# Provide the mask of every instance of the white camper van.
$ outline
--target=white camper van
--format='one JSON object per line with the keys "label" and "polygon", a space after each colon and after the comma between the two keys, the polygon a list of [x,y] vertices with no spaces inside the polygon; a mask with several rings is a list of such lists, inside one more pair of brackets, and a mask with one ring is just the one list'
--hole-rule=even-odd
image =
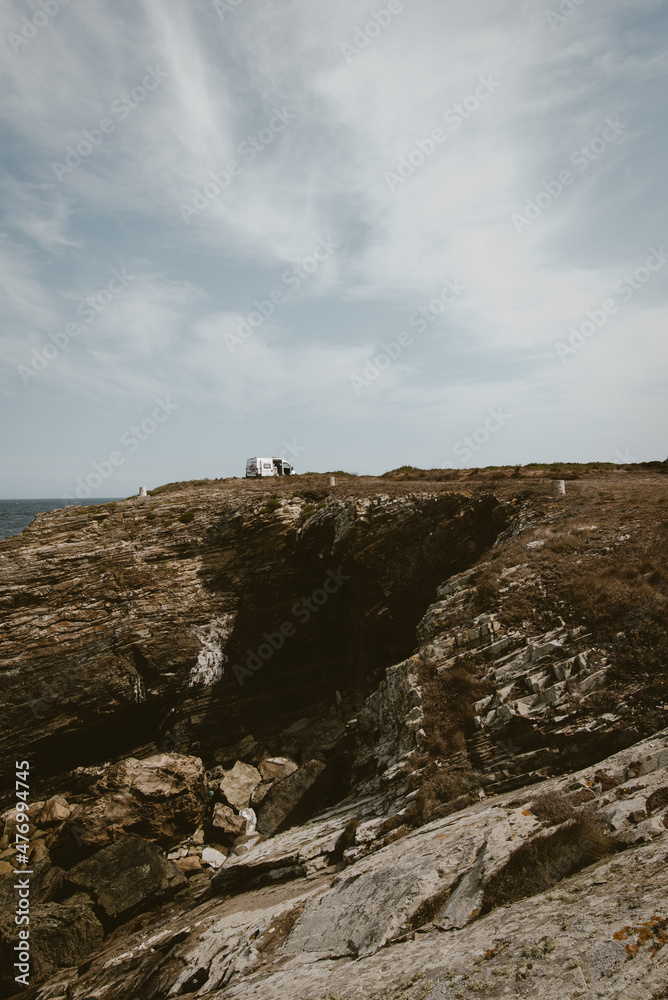
{"label": "white camper van", "polygon": [[294,474],[294,467],[286,461],[280,458],[256,457],[247,458],[246,467],[246,478],[269,477]]}

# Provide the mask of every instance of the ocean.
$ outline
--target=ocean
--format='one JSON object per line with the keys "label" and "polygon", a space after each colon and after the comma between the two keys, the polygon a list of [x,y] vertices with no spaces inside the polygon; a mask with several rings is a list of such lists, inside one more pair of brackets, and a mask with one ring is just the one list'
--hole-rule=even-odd
{"label": "ocean", "polygon": [[91,498],[73,501],[60,499],[16,499],[0,500],[0,539],[21,533],[30,523],[37,513],[57,509],[74,503],[84,505],[92,505],[104,503],[116,498]]}

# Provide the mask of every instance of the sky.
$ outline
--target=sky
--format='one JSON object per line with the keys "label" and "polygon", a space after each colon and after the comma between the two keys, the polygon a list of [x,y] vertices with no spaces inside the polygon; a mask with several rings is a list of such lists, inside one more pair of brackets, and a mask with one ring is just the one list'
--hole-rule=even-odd
{"label": "sky", "polygon": [[447,468],[557,461],[639,461],[665,458],[668,255],[666,213],[668,0],[377,0],[13,0],[4,0],[0,10],[2,129],[0,144],[0,396],[2,497],[124,496],[171,481],[244,475],[247,456],[283,456],[300,472],[338,470],[375,475],[404,464]]}

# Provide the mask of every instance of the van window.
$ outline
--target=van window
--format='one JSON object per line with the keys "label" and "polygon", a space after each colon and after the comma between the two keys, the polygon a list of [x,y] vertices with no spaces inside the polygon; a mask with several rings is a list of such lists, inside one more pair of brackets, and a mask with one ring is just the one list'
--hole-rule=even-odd
{"label": "van window", "polygon": [[271,469],[272,467],[271,463],[263,463],[263,467],[266,469]]}

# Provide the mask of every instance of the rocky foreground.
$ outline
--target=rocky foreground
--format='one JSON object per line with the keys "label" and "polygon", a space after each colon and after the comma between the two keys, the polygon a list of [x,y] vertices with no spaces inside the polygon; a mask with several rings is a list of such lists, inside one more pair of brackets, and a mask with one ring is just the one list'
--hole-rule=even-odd
{"label": "rocky foreground", "polygon": [[[668,996],[668,700],[666,658],[666,478],[658,475],[568,484],[566,498],[551,498],[548,482],[523,491],[508,483],[480,492],[422,483],[382,493],[382,485],[304,497],[298,480],[271,496],[205,487],[93,511],[76,508],[40,516],[25,537],[0,544],[0,598],[5,607],[4,684],[21,677],[22,694],[5,695],[12,759],[36,757],[31,818],[31,984],[27,998],[294,998],[298,1000],[447,1000],[472,996],[657,1000]],[[13,993],[15,810],[7,796],[0,843],[0,954],[5,991]],[[264,662],[260,645],[287,621],[296,629]],[[291,609],[304,598],[316,601],[302,629]],[[251,571],[259,554],[270,552],[272,579]],[[60,673],[64,687],[51,701],[43,691]],[[329,570],[341,584],[319,602]],[[265,664],[253,670],[249,650]],[[100,740],[87,739],[100,720]]]}

